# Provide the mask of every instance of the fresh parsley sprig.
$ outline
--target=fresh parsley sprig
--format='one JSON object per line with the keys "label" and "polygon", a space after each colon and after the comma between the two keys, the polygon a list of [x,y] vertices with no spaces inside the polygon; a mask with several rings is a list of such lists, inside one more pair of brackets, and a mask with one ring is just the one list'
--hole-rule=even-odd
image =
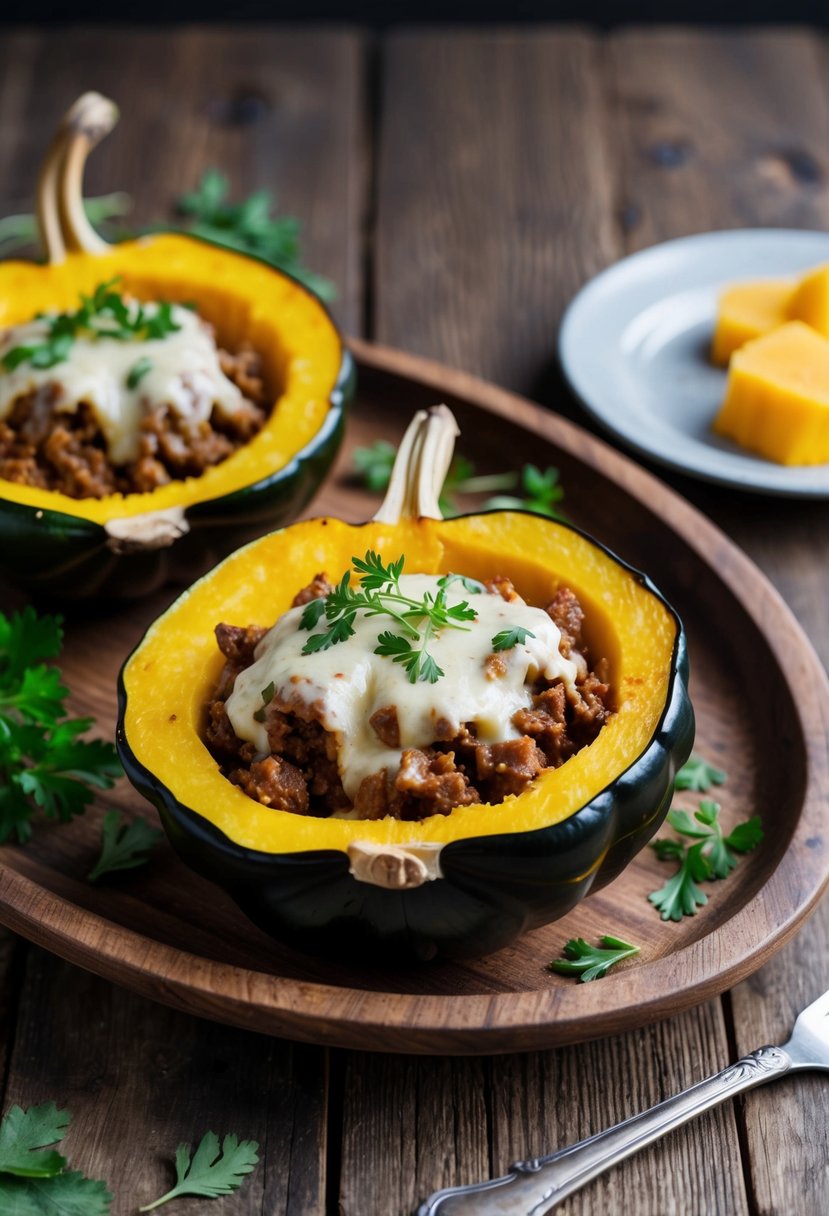
{"label": "fresh parsley sprig", "polygon": [[182,1144],[177,1147],[175,1155],[176,1183],[172,1189],[156,1200],[139,1208],[139,1212],[149,1212],[177,1197],[184,1195],[214,1198],[231,1193],[239,1188],[247,1175],[251,1173],[259,1162],[257,1141],[240,1140],[234,1135],[226,1135],[221,1143],[214,1132],[208,1131],[193,1152],[190,1145]]}
{"label": "fresh parsley sprig", "polygon": [[126,377],[126,384],[129,389],[134,391],[138,386],[143,378],[152,370],[154,365],[153,360],[146,356],[137,360],[130,369]]}
{"label": "fresh parsley sprig", "polygon": [[87,877],[89,882],[94,883],[105,874],[137,868],[146,864],[149,859],[148,854],[164,835],[160,830],[152,827],[141,817],[124,823],[119,810],[110,810],[104,817],[101,833],[101,852],[97,862]]}
{"label": "fresh parsley sprig", "polygon": [[[0,256],[9,257],[29,247],[37,244],[39,235],[37,218],[32,212],[6,216],[0,220]],[[130,196],[123,192],[114,192],[107,195],[85,199],[83,204],[87,217],[96,228],[112,228],[112,220],[120,220],[129,212],[132,202]]]}
{"label": "fresh parsley sprig", "polygon": [[[273,214],[274,198],[268,191],[260,190],[236,203],[228,202],[229,184],[226,177],[213,167],[204,172],[195,190],[181,195],[176,202],[176,210],[184,218],[183,230],[195,236],[243,253],[251,254],[291,274],[325,301],[336,299],[336,287],[331,281],[307,269],[302,263],[300,245],[300,221],[293,217]],[[38,242],[38,224],[34,214],[19,214],[0,220],[0,255],[7,256]],[[97,227],[113,228],[111,221],[121,219],[131,209],[132,201],[124,192],[85,200],[84,207],[91,222]],[[119,224],[113,234],[118,240],[140,235],[127,225]],[[169,224],[158,222],[150,226],[150,231],[168,230]]]}
{"label": "fresh parsley sprig", "polygon": [[51,1146],[63,1141],[71,1120],[69,1112],[59,1110],[53,1101],[24,1110],[17,1106],[11,1107],[0,1124],[0,1212],[28,1216],[52,1213],[61,1216],[108,1216],[112,1197],[104,1182],[87,1178],[81,1172],[66,1170],[67,1159]]}
{"label": "fresh parsley sprig", "polygon": [[370,445],[356,448],[352,457],[354,470],[367,489],[375,493],[382,493],[388,486],[398,449],[391,443],[381,438]]}
{"label": "fresh parsley sprig", "polygon": [[323,620],[326,627],[321,633],[312,633],[302,648],[303,655],[320,652],[348,639],[355,633],[354,622],[359,611],[368,617],[385,616],[394,619],[400,632],[383,631],[378,637],[375,653],[387,656],[404,667],[412,684],[421,681],[435,683],[444,673],[427,650],[429,643],[442,628],[468,629],[466,622],[474,620],[478,614],[466,599],[450,605],[448,598],[449,589],[456,581],[474,593],[483,590],[482,585],[458,575],[448,574],[439,579],[437,594],[426,592],[421,599],[415,599],[402,593],[400,581],[405,561],[404,555],[386,564],[376,552],[368,550],[363,558],[352,557],[352,569],[361,579],[357,587],[351,585],[352,570],[348,570],[329,594],[306,605],[300,618],[300,629],[311,631]]}
{"label": "fresh parsley sprig", "polygon": [[252,254],[291,274],[313,290],[321,299],[329,301],[336,297],[336,289],[331,281],[308,270],[301,262],[299,236],[301,223],[295,217],[273,215],[274,197],[268,190],[259,190],[237,203],[228,202],[229,186],[227,178],[214,168],[204,172],[196,189],[181,196],[177,203],[177,210],[188,220],[187,231],[198,237],[240,252]]}
{"label": "fresh parsley sprig", "polygon": [[612,967],[623,960],[639,953],[640,947],[623,941],[613,936],[605,935],[599,939],[601,946],[595,947],[590,945],[582,938],[568,940],[563,949],[564,958],[554,960],[548,965],[548,969],[559,974],[578,977],[580,982],[588,982],[604,977]]}
{"label": "fresh parsley sprig", "polygon": [[51,615],[38,616],[30,606],[9,617],[0,612],[0,842],[14,835],[23,843],[31,837],[31,820],[38,807],[49,817],[65,822],[84,811],[93,798],[93,788],[110,789],[122,771],[112,744],[99,740],[81,740],[93,723],[92,718],[68,719],[64,703],[68,693],[57,668],[42,661],[57,657],[63,640],[60,619]]}
{"label": "fresh parsley sprig", "polygon": [[23,1177],[51,1177],[66,1167],[66,1159],[55,1150],[48,1147],[62,1141],[68,1128],[71,1117],[67,1111],[59,1111],[53,1101],[25,1110],[16,1105],[10,1108],[0,1124],[0,1172]]}
{"label": "fresh parsley sprig", "polygon": [[536,634],[525,627],[517,626],[501,631],[492,638],[492,648],[494,652],[503,651],[511,649],[518,645],[523,645],[528,637],[536,638]]}
{"label": "fresh parsley sprig", "polygon": [[721,786],[727,779],[727,774],[722,770],[710,764],[696,754],[692,754],[688,761],[680,768],[675,777],[674,786],[677,791],[685,791],[708,792],[712,786]]}
{"label": "fresh parsley sprig", "polygon": [[720,805],[712,800],[702,800],[693,815],[683,808],[669,811],[668,822],[680,835],[695,841],[691,846],[672,838],[655,840],[651,845],[660,860],[674,860],[679,862],[678,871],[661,888],[648,896],[649,901],[660,911],[663,920],[680,921],[684,915],[695,915],[697,908],[706,905],[709,899],[698,883],[725,878],[737,866],[738,855],[751,851],[764,837],[759,815],[738,825],[726,836],[719,821]]}
{"label": "fresh parsley sprig", "polygon": [[[552,518],[565,519],[557,507],[565,495],[559,481],[559,471],[552,466],[542,470],[528,463],[519,471],[476,476],[473,462],[458,454],[452,462],[441,493],[440,504],[444,516],[450,517],[459,513],[458,495],[494,494],[483,502],[482,509],[516,509],[532,511]],[[354,470],[366,488],[375,493],[382,493],[388,486],[397,450],[392,444],[380,438],[370,445],[356,448],[352,457]],[[501,492],[517,490],[521,493],[511,495]]]}
{"label": "fresh parsley sprig", "polygon": [[[171,303],[164,301],[147,307],[137,302],[128,302],[114,287],[122,281],[119,275],[98,285],[91,296],[81,293],[81,306],[74,311],[40,317],[46,327],[46,335],[40,343],[11,347],[0,360],[6,371],[13,371],[26,361],[37,369],[48,369],[68,359],[74,342],[81,336],[97,339],[111,339],[121,341],[144,341],[152,339],[162,339],[182,327],[174,320]],[[134,388],[149,366],[138,372],[140,360],[129,373],[128,384],[137,374],[138,378],[130,387]]]}
{"label": "fresh parsley sprig", "polygon": [[552,466],[542,470],[531,464],[522,467],[520,475],[520,483],[521,495],[498,495],[487,500],[485,504],[486,509],[515,510],[526,510],[552,518],[563,519],[561,512],[557,508],[557,504],[564,498],[564,491],[559,482],[559,471]]}

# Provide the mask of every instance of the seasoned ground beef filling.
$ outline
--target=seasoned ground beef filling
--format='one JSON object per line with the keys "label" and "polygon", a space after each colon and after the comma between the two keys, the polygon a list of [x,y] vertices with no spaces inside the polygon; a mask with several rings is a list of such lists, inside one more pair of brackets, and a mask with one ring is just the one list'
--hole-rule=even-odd
{"label": "seasoned ground beef filling", "polygon": [[[252,798],[266,806],[322,817],[338,812],[352,812],[359,819],[397,818],[416,821],[433,814],[448,814],[454,807],[483,802],[497,802],[512,794],[520,794],[543,769],[558,767],[579,749],[593,741],[612,712],[604,659],[592,666],[582,638],[583,612],[574,592],[562,586],[546,609],[561,632],[561,652],[578,665],[575,689],[569,693],[562,683],[537,683],[530,707],[518,711],[512,721],[523,737],[490,745],[475,738],[474,724],[467,724],[456,734],[446,721],[438,720],[435,740],[430,747],[405,749],[397,772],[382,771],[362,780],[353,808],[342,787],[337,765],[336,740],[313,716],[313,707],[301,704],[289,712],[270,703],[264,713],[271,755],[263,757],[235,735],[224,707],[237,675],[254,661],[254,649],[268,630],[260,626],[237,627],[221,623],[216,629],[217,641],[226,661],[214,698],[207,707],[206,741],[226,776]],[[379,739],[391,748],[399,748],[399,728],[395,706],[379,708],[369,720]],[[332,588],[322,573],[294,597],[293,607],[326,595]],[[498,577],[486,585],[508,601],[516,595],[510,580]],[[496,653],[493,658],[491,678],[498,678]]]}
{"label": "seasoned ground beef filling", "polygon": [[8,416],[0,422],[0,479],[61,492],[73,498],[101,497],[118,492],[126,494],[149,492],[171,481],[199,475],[211,466],[220,463],[255,436],[265,422],[268,399],[264,383],[260,356],[246,346],[235,354],[219,351],[221,370],[239,389],[246,400],[232,416],[214,409],[210,419],[191,426],[172,409],[162,407],[147,415],[142,425],[138,458],[130,464],[115,466],[108,459],[105,438],[92,409],[82,402],[74,413],[55,411],[55,390],[50,386],[18,398]]}

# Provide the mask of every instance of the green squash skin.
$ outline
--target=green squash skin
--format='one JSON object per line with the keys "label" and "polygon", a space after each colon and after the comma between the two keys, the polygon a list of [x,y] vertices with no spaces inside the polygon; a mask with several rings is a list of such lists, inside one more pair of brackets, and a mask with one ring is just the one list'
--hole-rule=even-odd
{"label": "green squash skin", "polygon": [[0,575],[44,604],[65,605],[94,598],[128,600],[151,594],[169,581],[188,585],[239,546],[292,521],[310,502],[333,464],[343,437],[348,406],[354,394],[357,372],[351,355],[343,346],[338,376],[329,396],[329,409],[320,431],[283,468],[257,482],[225,495],[188,506],[184,512],[190,531],[169,546],[115,554],[103,525],[69,514],[16,503],[0,498]]}
{"label": "green squash skin", "polygon": [[688,659],[684,630],[679,619],[648,578],[631,571],[671,612],[678,624],[670,679],[661,721],[648,745],[614,781],[566,820],[538,830],[462,839],[445,845],[439,858],[444,877],[403,892],[385,890],[351,877],[347,855],[335,849],[277,855],[241,847],[199,814],[180,804],[166,787],[134,757],[125,733],[126,695],[122,672],[119,681],[119,716],[116,745],[128,779],[157,808],[168,837],[182,860],[198,873],[223,887],[257,926],[292,947],[317,954],[400,963],[442,956],[450,958],[478,957],[506,946],[523,932],[565,916],[585,896],[612,881],[661,826],[672,801],[674,776],[690,754],[694,737],[694,713],[688,693]]}

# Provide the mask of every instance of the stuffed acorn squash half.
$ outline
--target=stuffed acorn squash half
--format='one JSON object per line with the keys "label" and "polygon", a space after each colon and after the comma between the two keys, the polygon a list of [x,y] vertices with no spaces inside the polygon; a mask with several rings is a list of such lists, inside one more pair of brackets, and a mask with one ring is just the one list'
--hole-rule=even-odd
{"label": "stuffed acorn squash half", "polygon": [[[652,583],[573,526],[525,512],[496,511],[443,520],[437,503],[457,430],[445,406],[417,415],[400,448],[386,500],[374,520],[359,526],[324,517],[298,523],[241,548],[188,590],[152,625],[120,676],[118,748],[127,776],[158,809],[172,844],[188,865],[225,888],[257,925],[293,946],[328,953],[427,958],[481,955],[504,946],[524,930],[552,921],[616,876],[661,824],[670,803],[675,772],[690,754],[694,730],[683,625]],[[322,572],[342,578],[333,587]]]}
{"label": "stuffed acorn squash half", "polygon": [[312,497],[337,453],[353,379],[353,364],[325,307],[305,286],[263,261],[187,236],[167,232],[108,246],[89,225],[82,203],[82,175],[87,154],[118,119],[115,105],[96,94],[85,94],[67,113],[46,156],[38,184],[38,220],[47,263],[0,262],[0,571],[11,581],[53,599],[78,599],[100,594],[133,597],[150,591],[170,577],[188,582],[231,548],[292,518]]}

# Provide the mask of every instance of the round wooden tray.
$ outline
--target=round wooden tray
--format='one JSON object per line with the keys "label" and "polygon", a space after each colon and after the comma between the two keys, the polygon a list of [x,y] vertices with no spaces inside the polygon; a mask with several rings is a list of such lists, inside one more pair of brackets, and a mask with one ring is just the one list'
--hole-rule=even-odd
{"label": "round wooden tray", "polygon": [[[149,809],[126,784],[71,826],[40,825],[30,845],[0,848],[0,919],[24,936],[94,972],[186,1011],[268,1033],[362,1049],[449,1054],[517,1051],[585,1040],[678,1012],[723,990],[756,969],[788,939],[816,902],[829,878],[829,854],[822,837],[829,769],[829,685],[817,657],[787,607],[756,567],[700,514],[646,472],[575,426],[487,383],[413,357],[355,342],[361,380],[346,449],[313,510],[357,521],[371,515],[377,501],[349,482],[350,448],[380,436],[396,441],[415,407],[445,399],[463,428],[459,448],[484,473],[531,463],[560,467],[568,515],[626,559],[650,574],[684,617],[690,638],[692,693],[698,716],[697,750],[730,774],[718,796],[726,824],[759,812],[766,838],[729,878],[711,886],[708,906],[679,923],[663,923],[645,897],[672,872],[646,848],[617,880],[555,924],[527,934],[516,945],[479,961],[435,963],[398,971],[317,960],[273,942],[251,925],[223,892],[188,872],[165,843],[146,868],[93,888],[83,879],[96,857],[102,809],[113,804],[145,815]],[[145,628],[171,598],[170,591],[106,617],[69,622],[63,666],[78,712],[95,714],[103,733],[114,728],[116,673]],[[595,939],[606,931],[642,945],[642,955],[599,982],[585,985],[551,974],[545,967],[571,936]]]}

